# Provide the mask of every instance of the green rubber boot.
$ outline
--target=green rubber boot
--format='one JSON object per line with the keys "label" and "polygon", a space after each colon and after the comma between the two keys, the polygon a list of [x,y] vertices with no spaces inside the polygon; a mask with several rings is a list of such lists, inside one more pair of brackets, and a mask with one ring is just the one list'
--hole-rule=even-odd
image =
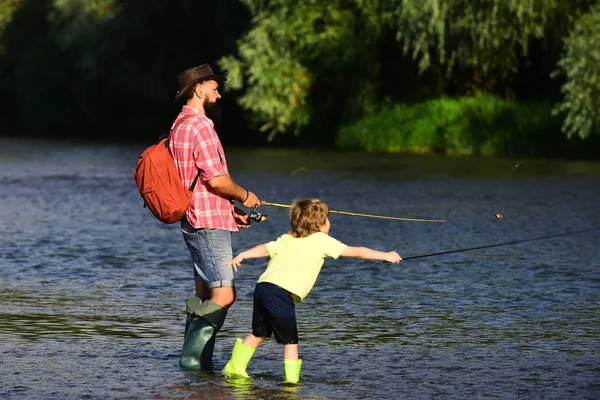
{"label": "green rubber boot", "polygon": [[200,356],[200,361],[201,369],[208,370],[213,370],[214,365],[213,362],[213,356],[215,344],[217,330],[214,336],[212,336],[206,343],[202,352]]}
{"label": "green rubber boot", "polygon": [[299,382],[302,359],[294,360],[284,359],[284,373],[285,377],[284,381],[287,383],[292,383],[294,384]]}
{"label": "green rubber boot", "polygon": [[246,378],[250,378],[246,371],[247,366],[250,360],[255,353],[256,349],[250,346],[244,344],[242,340],[238,338],[234,346],[231,357],[229,361],[226,365],[223,370],[223,374],[229,376],[241,376]]}
{"label": "green rubber boot", "polygon": [[214,339],[223,324],[227,314],[227,310],[219,305],[210,300],[202,301],[196,297],[192,297],[187,300],[186,309],[191,311],[191,319],[188,325],[184,341],[181,357],[179,363],[181,368],[190,370],[207,369],[212,368],[212,353],[214,349]]}
{"label": "green rubber boot", "polygon": [[208,298],[202,298],[194,296],[187,299],[186,304],[186,321],[184,333],[184,340],[187,334],[190,324],[194,316],[194,311],[200,306],[202,302],[209,300]]}
{"label": "green rubber boot", "polygon": [[[200,365],[202,369],[213,370],[213,355],[216,337],[214,334],[209,341],[205,345],[200,357]],[[186,303],[186,315],[187,313],[184,335],[184,339],[187,335],[188,330],[191,322],[194,318],[194,310],[198,308],[202,302],[208,301],[210,299],[206,298],[190,297]]]}

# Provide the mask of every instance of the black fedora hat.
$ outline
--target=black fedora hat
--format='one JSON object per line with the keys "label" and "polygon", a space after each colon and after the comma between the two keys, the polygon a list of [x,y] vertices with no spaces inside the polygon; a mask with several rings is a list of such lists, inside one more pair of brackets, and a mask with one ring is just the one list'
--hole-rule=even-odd
{"label": "black fedora hat", "polygon": [[214,74],[212,69],[209,64],[202,64],[202,65],[188,69],[180,73],[177,78],[179,89],[175,97],[175,101],[177,101],[183,93],[193,85],[202,81],[209,80],[214,80],[218,82],[227,80],[224,76]]}

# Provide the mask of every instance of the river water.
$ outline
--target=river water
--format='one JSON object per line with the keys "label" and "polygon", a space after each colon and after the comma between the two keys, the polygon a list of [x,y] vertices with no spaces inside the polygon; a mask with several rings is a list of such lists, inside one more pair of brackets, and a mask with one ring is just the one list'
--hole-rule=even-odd
{"label": "river water", "polygon": [[[583,399],[600,398],[600,239],[600,164],[594,163],[535,160],[512,160],[280,150],[228,150],[227,155],[233,177],[268,202],[289,203],[297,198],[320,197],[333,209],[388,216],[445,219],[445,223],[413,222],[331,215],[331,235],[350,245],[363,245],[382,250],[394,249],[406,257],[513,242],[507,245],[406,260],[398,265],[350,259],[327,260],[314,290],[297,309],[303,367],[299,386],[283,385],[282,348],[272,339],[261,346],[249,366],[250,381],[225,380],[219,372],[228,359],[236,337],[244,337],[250,330],[253,285],[265,266],[264,260],[249,261],[237,274],[238,296],[215,346],[215,372],[185,372],[177,367],[183,339],[185,299],[193,293],[191,264],[177,225],[161,225],[145,210],[131,174],[143,145],[86,144],[2,139],[0,145],[0,397],[36,399],[170,398],[175,399],[309,398],[332,399],[429,398],[459,399],[470,398]],[[289,228],[285,208],[264,207],[268,220],[234,236],[234,252],[274,239]]]}

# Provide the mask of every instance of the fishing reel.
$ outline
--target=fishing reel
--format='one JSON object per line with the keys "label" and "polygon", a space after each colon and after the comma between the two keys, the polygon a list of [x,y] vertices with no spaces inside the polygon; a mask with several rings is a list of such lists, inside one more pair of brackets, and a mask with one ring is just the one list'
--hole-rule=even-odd
{"label": "fishing reel", "polygon": [[256,211],[256,207],[254,207],[254,208],[250,214],[249,213],[249,218],[254,221],[257,222],[264,222],[267,218],[267,214],[262,212],[258,212]]}

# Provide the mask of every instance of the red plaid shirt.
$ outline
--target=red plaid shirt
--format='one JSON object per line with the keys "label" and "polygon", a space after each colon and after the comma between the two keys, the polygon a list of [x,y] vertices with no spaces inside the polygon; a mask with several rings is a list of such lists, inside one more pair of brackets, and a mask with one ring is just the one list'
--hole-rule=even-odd
{"label": "red plaid shirt", "polygon": [[228,170],[223,149],[214,127],[214,123],[203,114],[188,106],[184,106],[173,125],[181,118],[186,118],[171,135],[170,149],[184,186],[190,188],[196,175],[200,172],[194,191],[194,194],[187,212],[187,218],[190,224],[196,228],[205,228],[222,229],[232,231],[238,231],[233,215],[234,206],[228,199],[216,193],[207,183],[211,179],[217,176],[228,174]]}

